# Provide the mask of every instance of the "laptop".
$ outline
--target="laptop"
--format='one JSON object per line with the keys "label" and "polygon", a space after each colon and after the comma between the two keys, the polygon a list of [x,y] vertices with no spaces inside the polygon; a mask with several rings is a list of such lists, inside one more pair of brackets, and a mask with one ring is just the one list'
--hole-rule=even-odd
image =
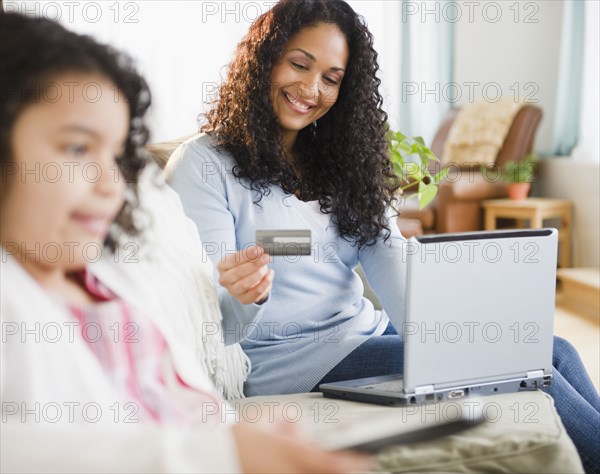
{"label": "laptop", "polygon": [[558,242],[558,234],[555,228],[460,233],[412,237],[404,243],[407,274],[405,292],[405,322],[397,330],[404,342],[404,373],[322,384],[318,387],[326,397],[390,405],[397,405],[446,401],[469,397],[531,390],[549,386],[552,379],[553,330]]}

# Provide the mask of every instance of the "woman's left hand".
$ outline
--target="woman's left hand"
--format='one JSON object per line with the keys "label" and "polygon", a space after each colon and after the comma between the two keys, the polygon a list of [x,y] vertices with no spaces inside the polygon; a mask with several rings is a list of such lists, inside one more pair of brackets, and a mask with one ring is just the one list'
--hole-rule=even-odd
{"label": "woman's left hand", "polygon": [[234,296],[241,304],[262,303],[267,297],[271,290],[274,275],[274,271],[268,268],[269,255],[265,253],[263,248],[259,246],[253,246],[243,250],[226,256],[224,261],[221,261],[217,266],[220,275],[219,284],[226,288],[232,296]]}

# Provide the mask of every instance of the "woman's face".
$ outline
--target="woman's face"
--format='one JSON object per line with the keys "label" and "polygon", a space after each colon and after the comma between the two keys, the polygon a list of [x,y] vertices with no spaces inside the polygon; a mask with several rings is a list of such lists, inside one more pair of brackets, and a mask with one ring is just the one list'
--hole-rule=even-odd
{"label": "woman's face", "polygon": [[122,152],[128,131],[129,113],[127,105],[111,83],[97,75],[74,73],[56,78],[53,83],[60,92],[60,99],[50,101],[43,98],[27,106],[16,119],[11,132],[11,173],[8,177],[7,192],[2,205],[2,246],[25,266],[36,265],[48,268],[59,266],[66,270],[80,269],[101,250],[111,224],[123,205],[126,185],[119,174],[116,159]]}
{"label": "woman's face", "polygon": [[274,66],[271,75],[271,101],[283,133],[295,136],[297,132],[325,115],[335,103],[338,97],[349,55],[348,45],[345,36],[335,24],[319,23],[317,25],[303,28],[291,38],[279,63]]}

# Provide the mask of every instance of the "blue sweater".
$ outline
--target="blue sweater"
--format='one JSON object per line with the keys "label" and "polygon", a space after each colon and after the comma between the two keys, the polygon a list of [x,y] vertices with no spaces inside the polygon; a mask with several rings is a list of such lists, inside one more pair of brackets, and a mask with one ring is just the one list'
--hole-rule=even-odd
{"label": "blue sweater", "polygon": [[[256,229],[310,229],[312,233],[312,255],[300,257],[272,257],[270,266],[275,272],[271,294],[264,304],[242,305],[222,287],[218,287],[226,343],[240,342],[252,362],[252,369],[244,389],[247,396],[303,392],[310,391],[326,374],[364,341],[383,332],[390,320],[397,329],[401,329],[404,317],[405,260],[402,253],[404,239],[390,213],[391,238],[385,243],[382,238],[374,245],[360,249],[341,238],[329,214],[320,213],[318,202],[304,202],[276,187],[256,205],[256,194],[240,183],[231,172],[235,162],[231,155],[217,152],[212,145],[212,137],[200,135],[185,142],[172,155],[165,170],[167,181],[180,196],[186,213],[195,222],[207,253],[215,265],[228,253],[236,252],[254,244]],[[385,310],[377,311],[363,295],[363,284],[354,270],[359,262]]]}

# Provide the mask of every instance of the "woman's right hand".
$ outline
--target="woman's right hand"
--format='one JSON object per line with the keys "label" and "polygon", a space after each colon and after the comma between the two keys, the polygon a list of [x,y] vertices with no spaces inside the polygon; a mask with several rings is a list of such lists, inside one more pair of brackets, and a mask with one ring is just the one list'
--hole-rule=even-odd
{"label": "woman's right hand", "polygon": [[261,303],[266,299],[271,290],[274,275],[274,271],[268,268],[269,259],[269,255],[265,253],[263,248],[259,246],[252,246],[240,251],[226,256],[224,261],[218,262],[217,269],[220,275],[219,284],[226,288],[232,296],[234,296],[241,304]]}
{"label": "woman's right hand", "polygon": [[257,425],[242,421],[233,428],[240,462],[244,473],[326,473],[339,474],[363,472],[370,472],[373,468],[373,458],[368,455],[345,451],[326,451],[311,443],[304,440],[290,427],[286,427],[280,422],[278,427]]}

